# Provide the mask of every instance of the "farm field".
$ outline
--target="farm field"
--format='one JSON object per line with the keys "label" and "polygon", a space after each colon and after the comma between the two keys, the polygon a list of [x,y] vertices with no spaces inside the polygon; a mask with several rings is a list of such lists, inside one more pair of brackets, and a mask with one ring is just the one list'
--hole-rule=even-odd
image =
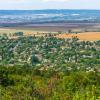
{"label": "farm field", "polygon": [[80,39],[80,40],[89,41],[93,41],[100,40],[100,32],[82,32],[84,33],[72,34],[60,34],[55,37],[60,38],[69,38],[76,37]]}
{"label": "farm field", "polygon": [[[24,34],[24,36],[34,36],[32,35],[40,36],[44,36],[44,33],[47,34],[49,33],[54,34],[56,33],[57,34],[56,37],[59,38],[69,38],[76,37],[80,39],[80,40],[89,41],[93,41],[100,40],[100,32],[95,32],[97,31],[93,32],[92,31],[90,32],[84,32],[75,34],[76,33],[66,33],[62,32],[62,34],[60,34],[56,31],[54,32],[44,31],[40,31],[32,29],[22,29],[18,28],[14,29],[10,28],[12,29],[8,28],[0,28],[0,34],[4,34],[5,33],[9,35],[11,35],[17,32],[23,32]],[[78,29],[76,30],[72,30],[75,31],[80,31],[81,32],[81,28],[80,30]]]}
{"label": "farm field", "polygon": [[[30,35],[38,33],[37,32],[37,31],[33,30],[23,29],[16,29],[4,28],[0,28],[0,34],[1,34],[5,33],[9,35],[10,34],[12,34],[16,32],[23,32],[25,36],[26,35]],[[43,31],[39,31],[38,32],[42,32]]]}
{"label": "farm field", "polygon": [[14,33],[21,32],[23,32],[23,35],[26,36],[35,36],[33,35],[38,36],[43,36],[49,33],[56,34],[59,32],[51,31],[53,32],[47,31],[45,31],[35,30],[31,28],[27,29],[29,28],[24,29],[26,28],[0,28],[0,35],[5,34],[6,34],[11,38],[16,38],[18,36],[14,36],[13,37]]}

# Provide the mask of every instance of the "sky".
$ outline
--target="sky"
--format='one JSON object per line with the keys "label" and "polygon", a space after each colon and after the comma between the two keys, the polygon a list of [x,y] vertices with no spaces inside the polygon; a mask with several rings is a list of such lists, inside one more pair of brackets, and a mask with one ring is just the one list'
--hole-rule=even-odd
{"label": "sky", "polygon": [[100,0],[0,0],[0,10],[28,10],[43,9],[100,9]]}

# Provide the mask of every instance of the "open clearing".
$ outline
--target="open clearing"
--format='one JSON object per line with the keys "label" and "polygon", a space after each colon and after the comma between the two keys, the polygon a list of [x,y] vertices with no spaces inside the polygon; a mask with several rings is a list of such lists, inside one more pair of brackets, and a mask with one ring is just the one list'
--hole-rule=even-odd
{"label": "open clearing", "polygon": [[76,37],[80,39],[80,40],[89,41],[93,41],[100,40],[100,32],[83,32],[85,33],[72,34],[66,34],[68,33],[64,34],[60,34],[55,37],[59,38],[69,38]]}

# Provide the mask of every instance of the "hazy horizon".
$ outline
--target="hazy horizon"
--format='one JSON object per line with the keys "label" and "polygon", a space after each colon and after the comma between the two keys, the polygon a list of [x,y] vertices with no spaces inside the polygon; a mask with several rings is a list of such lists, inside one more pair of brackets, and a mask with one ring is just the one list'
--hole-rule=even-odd
{"label": "hazy horizon", "polygon": [[1,0],[0,3],[0,10],[37,10],[52,9],[71,9],[75,10],[80,9],[86,10],[84,9],[89,10],[93,10],[91,9],[96,10],[100,10],[100,0],[3,0],[3,1]]}
{"label": "hazy horizon", "polygon": [[8,10],[27,10],[25,11],[29,10],[31,11],[34,10],[100,10],[100,9],[0,9],[1,10],[5,10],[3,11]]}

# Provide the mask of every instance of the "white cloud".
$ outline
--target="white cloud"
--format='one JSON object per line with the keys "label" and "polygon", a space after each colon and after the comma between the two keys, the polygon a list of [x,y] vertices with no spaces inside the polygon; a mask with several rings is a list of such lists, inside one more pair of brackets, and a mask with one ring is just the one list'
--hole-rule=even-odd
{"label": "white cloud", "polygon": [[43,0],[41,1],[48,2],[65,2],[70,0]]}
{"label": "white cloud", "polygon": [[29,0],[0,0],[0,2],[6,2],[4,3],[9,2],[25,2]]}
{"label": "white cloud", "polygon": [[[0,2],[28,2],[26,1],[30,2],[34,2],[36,0],[29,0],[31,1],[27,0],[0,0]],[[62,2],[71,1],[69,0],[37,0],[38,3],[39,1],[42,2],[42,1],[45,2]]]}

